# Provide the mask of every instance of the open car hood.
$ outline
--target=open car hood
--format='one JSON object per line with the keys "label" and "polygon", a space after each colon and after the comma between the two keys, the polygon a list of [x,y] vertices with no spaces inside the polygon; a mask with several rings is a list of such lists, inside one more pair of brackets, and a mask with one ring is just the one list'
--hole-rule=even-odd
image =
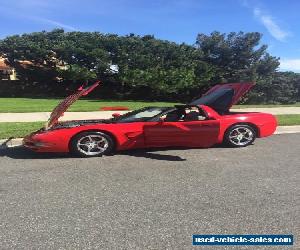
{"label": "open car hood", "polygon": [[83,87],[85,86],[81,86],[74,94],[68,96],[55,107],[49,117],[48,121],[45,126],[46,129],[50,128],[54,125],[58,123],[58,120],[71,105],[82,96],[84,96],[88,94],[89,93],[100,84],[100,81],[98,81],[93,84],[89,86]]}
{"label": "open car hood", "polygon": [[191,105],[205,105],[210,107],[217,111],[217,112],[222,113],[228,112],[230,108],[240,100],[242,96],[246,94],[254,85],[254,83],[229,83],[227,84],[219,84],[214,86],[205,93],[205,94],[189,103]]}

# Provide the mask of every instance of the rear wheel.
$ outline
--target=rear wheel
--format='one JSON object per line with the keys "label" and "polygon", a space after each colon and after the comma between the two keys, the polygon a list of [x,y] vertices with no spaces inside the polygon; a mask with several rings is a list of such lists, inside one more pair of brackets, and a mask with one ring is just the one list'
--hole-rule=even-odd
{"label": "rear wheel", "polygon": [[254,128],[248,125],[241,124],[237,124],[229,128],[226,132],[224,138],[225,143],[230,146],[237,147],[244,147],[249,145],[253,143],[256,138],[256,132]]}
{"label": "rear wheel", "polygon": [[82,157],[89,157],[102,156],[103,154],[107,154],[111,152],[112,151],[114,146],[114,142],[112,138],[108,135],[104,133],[100,132],[84,132],[77,135],[72,139],[70,147],[71,147],[71,151],[75,154]]}

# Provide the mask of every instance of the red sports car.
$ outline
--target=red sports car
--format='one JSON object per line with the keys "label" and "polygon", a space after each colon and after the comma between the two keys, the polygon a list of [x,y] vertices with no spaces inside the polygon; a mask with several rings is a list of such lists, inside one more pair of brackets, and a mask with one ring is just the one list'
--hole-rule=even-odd
{"label": "red sports car", "polygon": [[80,89],[74,94],[69,96],[54,109],[46,126],[39,130],[25,137],[23,142],[24,146],[38,152],[71,152],[83,157],[100,156],[114,151],[131,149],[135,148],[181,146],[186,147],[209,147],[215,144],[225,143],[234,147],[243,147],[253,143],[254,139],[272,135],[276,129],[277,123],[276,118],[270,114],[254,112],[230,112],[230,108],[255,84],[251,83],[242,83],[220,84],[213,87],[201,97],[185,105],[177,105],[173,107],[148,107],[132,111],[122,115],[115,114],[111,119],[78,120],[59,122],[58,120],[72,103],[80,97],[87,94],[100,84],[96,82],[92,86]]}

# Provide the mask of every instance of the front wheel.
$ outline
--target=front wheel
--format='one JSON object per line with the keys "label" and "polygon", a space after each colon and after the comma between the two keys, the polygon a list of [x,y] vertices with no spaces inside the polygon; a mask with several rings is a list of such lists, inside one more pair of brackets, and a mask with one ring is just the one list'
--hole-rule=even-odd
{"label": "front wheel", "polygon": [[256,132],[254,128],[248,125],[238,124],[229,128],[226,132],[224,137],[224,141],[227,145],[235,147],[244,147],[249,145],[253,143],[256,138]]}
{"label": "front wheel", "polygon": [[112,151],[114,146],[114,142],[112,138],[108,135],[104,133],[100,132],[84,132],[77,135],[72,139],[70,147],[72,153],[82,157],[89,157],[102,156],[103,154],[107,154],[111,152]]}

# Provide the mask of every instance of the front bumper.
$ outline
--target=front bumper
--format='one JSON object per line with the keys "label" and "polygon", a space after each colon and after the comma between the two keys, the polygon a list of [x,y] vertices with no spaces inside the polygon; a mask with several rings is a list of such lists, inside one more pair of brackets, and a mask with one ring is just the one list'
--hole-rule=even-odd
{"label": "front bumper", "polygon": [[32,134],[27,136],[23,139],[22,144],[23,146],[30,149],[34,151],[46,152],[50,150],[49,149],[53,147],[54,145],[50,143],[43,141],[40,140],[36,138],[34,134]]}

